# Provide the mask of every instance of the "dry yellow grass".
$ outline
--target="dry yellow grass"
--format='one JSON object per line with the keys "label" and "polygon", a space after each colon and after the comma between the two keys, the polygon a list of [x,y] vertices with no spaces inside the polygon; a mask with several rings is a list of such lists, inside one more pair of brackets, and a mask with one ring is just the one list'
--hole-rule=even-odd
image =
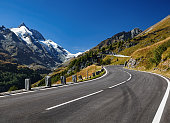
{"label": "dry yellow grass", "polygon": [[124,62],[130,59],[130,57],[117,57],[112,55],[108,55],[102,60],[105,61],[108,59],[111,59],[111,65],[120,65],[126,63]]}
{"label": "dry yellow grass", "polygon": [[144,56],[145,58],[147,54],[150,50],[151,51],[165,42],[168,42],[170,39],[170,37],[166,38],[166,39],[156,43],[150,46],[149,46],[142,48],[139,49],[134,52],[133,52],[131,56],[134,58],[138,58]]}
{"label": "dry yellow grass", "polygon": [[53,76],[59,73],[60,73],[66,69],[65,67],[61,67],[59,68],[53,72],[50,76]]}
{"label": "dry yellow grass", "polygon": [[113,59],[111,64],[114,65],[122,65],[126,62],[124,61],[127,61],[131,58],[129,57],[115,57],[115,59]]}
{"label": "dry yellow grass", "polygon": [[[146,65],[148,62],[148,64],[150,63],[146,60],[150,57],[146,56],[149,54],[155,49],[159,46],[166,42],[169,42],[170,41],[170,37],[166,38],[166,39],[156,43],[150,46],[145,47],[135,51],[132,55],[132,57],[136,59],[139,58],[143,57],[144,59],[142,63],[140,63],[140,64],[137,68],[133,68],[136,70],[143,71],[151,72],[155,73],[160,74],[169,78],[170,78],[170,59],[168,57],[170,54],[170,47],[168,47],[168,48],[162,55],[162,59],[166,59],[165,60],[160,62],[159,65],[153,68],[153,67],[149,69],[146,69]],[[155,70],[153,69],[156,68]]]}
{"label": "dry yellow grass", "polygon": [[[98,71],[99,69],[100,71],[102,67],[100,66],[92,65],[90,66],[89,66],[83,69],[75,75],[78,75],[76,76],[82,75],[82,77],[87,77],[87,70],[88,72],[88,76],[92,76],[92,73]],[[72,82],[72,76],[70,76],[66,78],[66,82]],[[55,83],[55,84],[59,84],[62,82],[60,80]]]}

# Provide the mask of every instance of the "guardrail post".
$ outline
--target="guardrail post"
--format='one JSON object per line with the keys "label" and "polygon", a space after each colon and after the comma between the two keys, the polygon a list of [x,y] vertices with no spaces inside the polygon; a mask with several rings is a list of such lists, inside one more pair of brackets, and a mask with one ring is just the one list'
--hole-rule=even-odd
{"label": "guardrail post", "polygon": [[80,74],[78,77],[79,80],[83,80],[82,76]]}
{"label": "guardrail post", "polygon": [[50,76],[46,76],[45,79],[45,84],[47,87],[51,87],[51,77]]}
{"label": "guardrail post", "polygon": [[88,78],[88,69],[87,71],[87,80]]}
{"label": "guardrail post", "polygon": [[125,68],[127,65],[127,61],[125,61],[124,66]]}
{"label": "guardrail post", "polygon": [[97,70],[96,75],[99,75],[99,71],[98,72]]}
{"label": "guardrail post", "polygon": [[30,79],[25,79],[25,90],[31,90],[31,84]]}
{"label": "guardrail post", "polygon": [[77,75],[72,75],[72,81],[76,83],[77,81]]}
{"label": "guardrail post", "polygon": [[60,78],[61,80],[61,84],[65,85],[66,83],[66,77],[65,76],[61,76]]}
{"label": "guardrail post", "polygon": [[95,77],[95,73],[96,72],[92,73],[92,76]]}

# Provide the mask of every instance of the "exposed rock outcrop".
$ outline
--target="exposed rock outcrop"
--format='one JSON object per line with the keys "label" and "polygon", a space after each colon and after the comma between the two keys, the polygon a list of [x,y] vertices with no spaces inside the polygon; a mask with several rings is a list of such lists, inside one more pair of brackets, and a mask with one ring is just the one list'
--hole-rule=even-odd
{"label": "exposed rock outcrop", "polygon": [[107,46],[114,43],[114,42],[125,41],[133,38],[142,32],[143,31],[138,28],[134,28],[134,29],[128,32],[126,32],[124,31],[116,34],[110,38],[107,39],[103,41],[99,44],[96,46],[96,47],[100,49],[104,46]]}

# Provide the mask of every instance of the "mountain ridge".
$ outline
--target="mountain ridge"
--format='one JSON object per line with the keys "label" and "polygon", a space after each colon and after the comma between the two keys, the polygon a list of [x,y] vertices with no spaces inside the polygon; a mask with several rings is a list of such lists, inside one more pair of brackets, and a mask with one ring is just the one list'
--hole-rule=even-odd
{"label": "mountain ridge", "polygon": [[127,32],[124,31],[117,33],[111,37],[109,38],[108,38],[100,43],[95,47],[92,49],[102,49],[100,48],[108,46],[116,42],[122,41],[126,41],[131,39],[138,35],[138,34],[142,32],[142,30],[138,28],[135,28]]}
{"label": "mountain ridge", "polygon": [[71,53],[66,50],[62,47],[51,40],[46,40],[41,33],[34,29],[31,29],[26,26],[25,23],[21,23],[17,28],[10,28],[10,29],[3,27],[5,26],[0,27],[0,52],[4,52],[13,57],[17,63],[29,66],[29,65],[34,64],[41,65],[48,68],[50,67],[51,68],[55,67],[60,64],[74,57],[77,57],[74,54],[70,55]]}

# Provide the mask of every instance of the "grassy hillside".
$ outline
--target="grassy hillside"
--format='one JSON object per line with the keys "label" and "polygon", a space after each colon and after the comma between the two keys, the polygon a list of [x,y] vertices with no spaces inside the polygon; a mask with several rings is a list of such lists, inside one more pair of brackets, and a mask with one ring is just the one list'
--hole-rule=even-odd
{"label": "grassy hillside", "polygon": [[170,78],[170,37],[166,39],[154,44],[150,46],[145,47],[135,51],[131,56],[135,59],[140,59],[139,63],[136,67],[136,69],[141,70],[149,70],[153,72],[156,71],[154,72],[160,73]]}
{"label": "grassy hillside", "polygon": [[118,57],[111,55],[107,55],[103,60],[103,64],[106,65],[110,65],[108,64],[113,65],[124,65],[125,61],[127,61],[131,58],[129,57]]}
{"label": "grassy hillside", "polygon": [[126,48],[122,51],[119,53],[125,55],[129,55],[129,57],[132,53],[141,48],[146,47],[158,42],[163,40],[169,37],[170,35],[170,26],[167,27],[162,29],[159,29],[159,30],[149,33],[145,34],[142,36],[136,37],[136,38],[131,40],[130,42],[136,42],[137,44],[137,45],[127,48]]}
{"label": "grassy hillside", "polygon": [[[137,50],[131,54],[132,57],[137,59],[143,57],[151,57],[149,58],[153,57],[153,54],[154,50],[159,49],[157,48],[161,48],[161,46],[166,45],[164,47],[168,48],[170,44],[169,45],[170,41],[170,37],[167,38],[159,42],[153,44],[153,45],[142,48],[141,48]],[[164,54],[164,57],[167,57],[168,53],[167,51],[167,54]],[[167,50],[166,48],[165,52]]]}
{"label": "grassy hillside", "polygon": [[[166,18],[149,28],[143,32],[138,36],[135,39],[139,39],[139,43],[133,47],[127,48],[121,52],[120,53],[120,54],[129,55],[138,62],[138,65],[135,66],[135,69],[149,71],[161,74],[166,76],[170,78],[170,16],[167,16]],[[134,39],[132,40],[131,41],[135,40]]]}

